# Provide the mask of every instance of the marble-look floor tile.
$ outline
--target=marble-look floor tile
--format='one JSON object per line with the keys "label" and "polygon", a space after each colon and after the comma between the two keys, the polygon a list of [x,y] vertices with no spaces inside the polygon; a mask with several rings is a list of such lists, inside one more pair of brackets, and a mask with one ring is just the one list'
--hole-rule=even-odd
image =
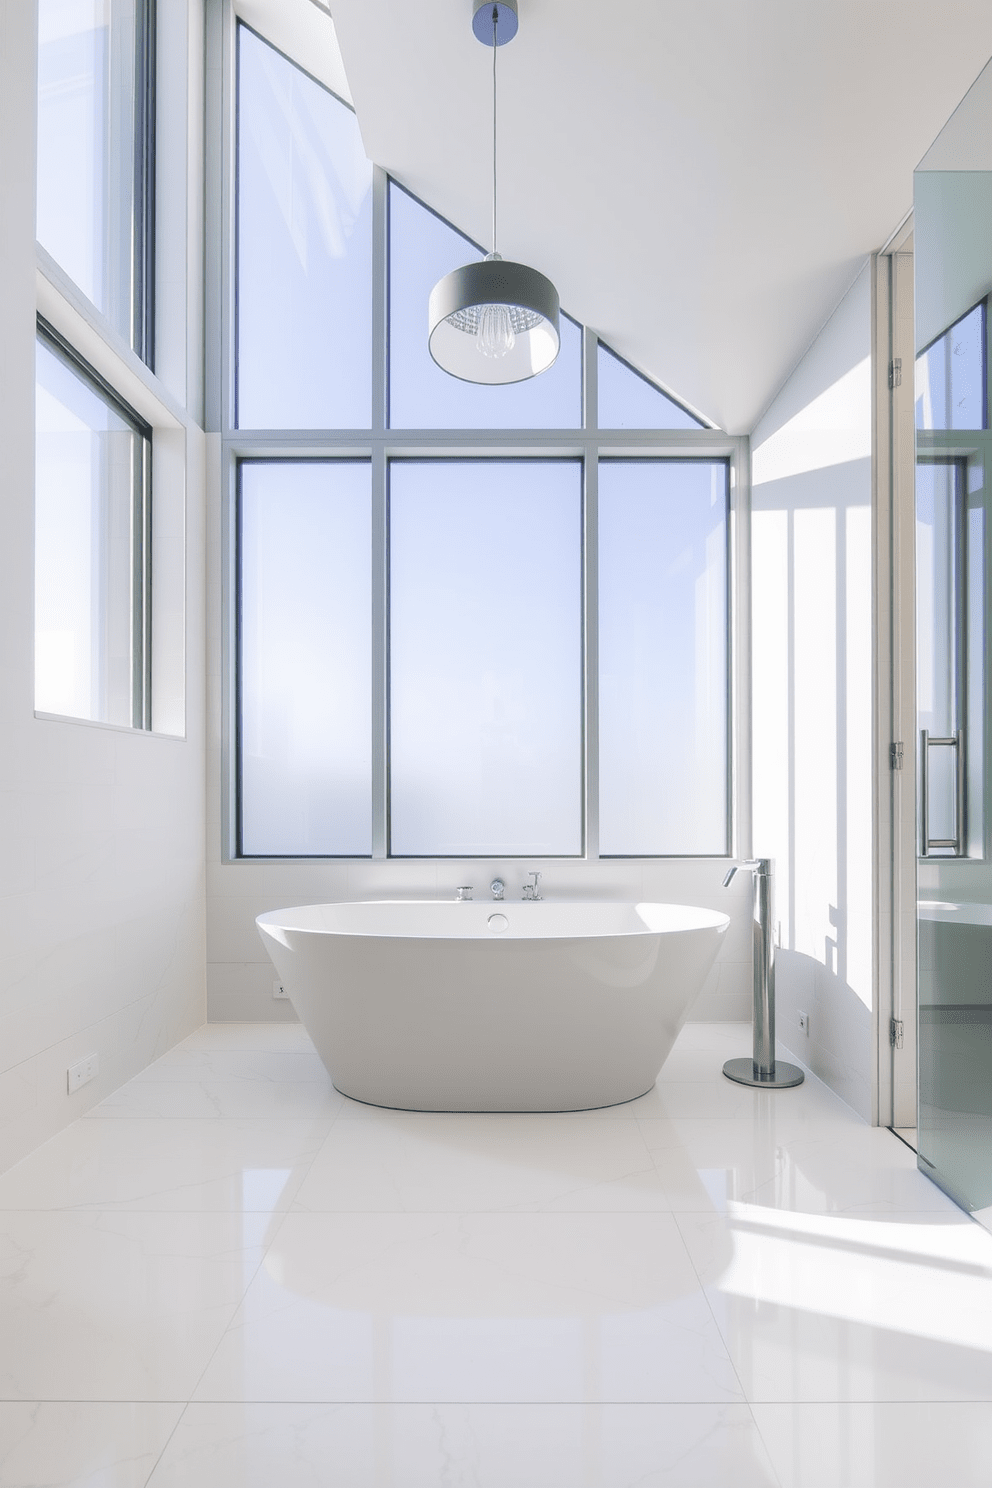
{"label": "marble-look floor tile", "polygon": [[664,1189],[668,1207],[674,1211],[725,1211],[728,1201],[746,1199],[760,1186],[775,1178],[787,1158],[780,1139],[760,1123],[722,1119],[641,1119],[638,1123]]}
{"label": "marble-look floor tile", "polygon": [[562,1488],[731,1488],[780,1488],[748,1407],[739,1405],[621,1406],[365,1405],[278,1404],[190,1405],[148,1484],[148,1488],[312,1488],[325,1483],[357,1488]]}
{"label": "marble-look floor tile", "polygon": [[331,1119],[293,1120],[162,1120],[122,1119],[100,1121],[80,1120],[0,1177],[0,1209],[155,1210],[272,1211],[287,1208],[331,1125]]}
{"label": "marble-look floor tile", "polygon": [[636,1122],[555,1117],[446,1116],[430,1121],[398,1115],[379,1122],[342,1122],[332,1129],[295,1198],[294,1210],[446,1212],[509,1210],[644,1211],[668,1209],[660,1182]]}
{"label": "marble-look floor tile", "polygon": [[992,1405],[988,1402],[930,1402],[923,1405],[900,1402],[873,1403],[771,1404],[754,1406],[754,1416],[784,1488],[904,1488],[988,1488],[992,1475],[990,1447],[992,1440]]}
{"label": "marble-look floor tile", "polygon": [[760,1206],[809,1212],[842,1214],[867,1218],[893,1213],[933,1210],[935,1214],[955,1215],[960,1212],[950,1199],[918,1170],[915,1154],[886,1128],[820,1122],[805,1129],[797,1125],[779,1135],[784,1160],[773,1177],[753,1190],[752,1201]]}
{"label": "marble-look floor tile", "polygon": [[314,1052],[313,1043],[302,1024],[295,1022],[249,1023],[217,1022],[204,1024],[176,1047],[180,1049],[239,1050],[270,1050],[284,1052]]}
{"label": "marble-look floor tile", "polygon": [[0,1488],[143,1488],[184,1409],[182,1403],[58,1402],[0,1402]]}
{"label": "marble-look floor tile", "polygon": [[289,1214],[197,1390],[197,1400],[464,1402],[686,1401],[720,1403],[742,1400],[741,1390],[670,1214],[568,1214],[368,1215]]}
{"label": "marble-look floor tile", "polygon": [[127,1118],[182,1119],[276,1119],[333,1118],[340,1110],[342,1099],[326,1077],[322,1082],[297,1080],[226,1080],[203,1077],[196,1081],[185,1079],[172,1082],[157,1078],[152,1081],[139,1076],[105,1099],[82,1118],[89,1121]]}
{"label": "marble-look floor tile", "polygon": [[330,1084],[330,1078],[319,1055],[311,1049],[302,1051],[271,1049],[260,1047],[237,1049],[215,1048],[202,1046],[190,1047],[188,1042],[175,1047],[146,1068],[130,1084],[162,1081],[166,1083],[210,1081],[284,1084],[301,1082]]}
{"label": "marble-look floor tile", "polygon": [[711,1050],[718,1055],[720,1063],[731,1057],[742,1057],[751,1052],[753,1045],[753,1031],[751,1022],[691,1021],[684,1024],[679,1033],[675,1046],[675,1050]]}
{"label": "marble-look floor tile", "polygon": [[663,1065],[658,1078],[662,1083],[701,1083],[719,1077],[723,1080],[722,1067],[726,1057],[721,1051],[707,1047],[694,1047],[683,1042],[684,1029],[673,1049]]}
{"label": "marble-look floor tile", "polygon": [[813,1076],[808,1076],[801,1086],[774,1091],[755,1089],[737,1084],[723,1075],[721,1070],[702,1081],[658,1081],[652,1090],[628,1105],[629,1113],[638,1117],[764,1121],[773,1120],[794,1122],[827,1120],[863,1129],[866,1124],[843,1100]]}
{"label": "marble-look floor tile", "polygon": [[730,1203],[726,1215],[677,1214],[676,1218],[749,1401],[938,1400],[976,1401],[992,1399],[992,1237],[949,1204],[947,1211],[865,1218],[795,1212],[746,1203]]}
{"label": "marble-look floor tile", "polygon": [[273,1222],[261,1215],[186,1214],[84,1214],[36,1212],[4,1214],[0,1226],[0,1399],[35,1401],[187,1401],[262,1260]]}

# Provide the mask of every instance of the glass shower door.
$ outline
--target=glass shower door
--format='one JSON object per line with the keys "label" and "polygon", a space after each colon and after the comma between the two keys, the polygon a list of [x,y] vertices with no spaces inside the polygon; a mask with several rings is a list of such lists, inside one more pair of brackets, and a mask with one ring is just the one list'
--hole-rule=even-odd
{"label": "glass shower door", "polygon": [[920,1168],[959,1203],[992,1227],[992,848],[988,807],[990,708],[988,624],[990,559],[989,518],[988,348],[987,301],[983,299],[919,353],[916,371],[917,411],[916,537],[918,846],[918,1152]]}

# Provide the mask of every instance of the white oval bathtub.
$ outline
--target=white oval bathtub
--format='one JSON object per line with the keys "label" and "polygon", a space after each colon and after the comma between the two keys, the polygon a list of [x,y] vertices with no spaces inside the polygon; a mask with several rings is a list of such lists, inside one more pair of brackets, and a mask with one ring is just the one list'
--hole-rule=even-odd
{"label": "white oval bathtub", "polygon": [[600,1107],[627,1101],[650,1089],[716,956],[729,917],[706,909],[652,903],[400,901],[310,905],[261,914],[256,923],[284,987],[340,1092],[363,1102],[400,1109],[450,1111],[561,1111]]}

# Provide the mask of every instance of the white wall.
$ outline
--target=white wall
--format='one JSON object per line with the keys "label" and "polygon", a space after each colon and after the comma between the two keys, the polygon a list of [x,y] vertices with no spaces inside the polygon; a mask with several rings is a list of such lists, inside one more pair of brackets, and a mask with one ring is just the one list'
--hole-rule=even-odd
{"label": "white wall", "polygon": [[[871,302],[868,264],[752,433],[753,751],[753,850],[776,860],[776,911],[781,946],[777,961],[777,1036],[868,1120],[871,1110],[872,887]],[[809,1038],[799,1033],[798,1012],[810,1014]]]}
{"label": "white wall", "polygon": [[[157,494],[173,535],[185,526],[187,545],[186,583],[171,563],[171,635],[185,638],[185,737],[165,737],[33,716],[33,507],[35,322],[38,276],[34,235],[36,9],[32,0],[0,0],[0,446],[3,450],[3,538],[0,549],[0,1170],[90,1107],[204,1019],[203,680],[203,435],[167,394],[109,344],[101,350],[102,371],[120,370],[128,396],[137,388],[144,413],[166,430]],[[187,138],[186,121],[203,113],[194,67],[178,80],[181,146],[201,150],[196,125]],[[100,1076],[71,1097],[66,1092],[66,1067],[92,1052],[99,1056]],[[65,330],[85,328],[86,315],[46,283],[46,314],[62,319]],[[184,294],[201,269],[198,254],[173,277]],[[200,361],[194,321],[190,363]],[[195,57],[197,5],[189,20]],[[186,225],[194,237],[198,229],[194,208]],[[187,113],[185,83],[190,79],[192,106]],[[88,354],[97,343],[90,324]]]}

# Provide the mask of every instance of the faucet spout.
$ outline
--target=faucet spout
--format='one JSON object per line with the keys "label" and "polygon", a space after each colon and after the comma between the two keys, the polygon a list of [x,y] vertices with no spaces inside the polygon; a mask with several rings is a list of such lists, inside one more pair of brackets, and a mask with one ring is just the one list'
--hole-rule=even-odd
{"label": "faucet spout", "polygon": [[723,886],[727,887],[740,869],[752,869],[757,877],[770,877],[771,868],[770,859],[755,858],[738,863],[731,866],[723,880]]}

